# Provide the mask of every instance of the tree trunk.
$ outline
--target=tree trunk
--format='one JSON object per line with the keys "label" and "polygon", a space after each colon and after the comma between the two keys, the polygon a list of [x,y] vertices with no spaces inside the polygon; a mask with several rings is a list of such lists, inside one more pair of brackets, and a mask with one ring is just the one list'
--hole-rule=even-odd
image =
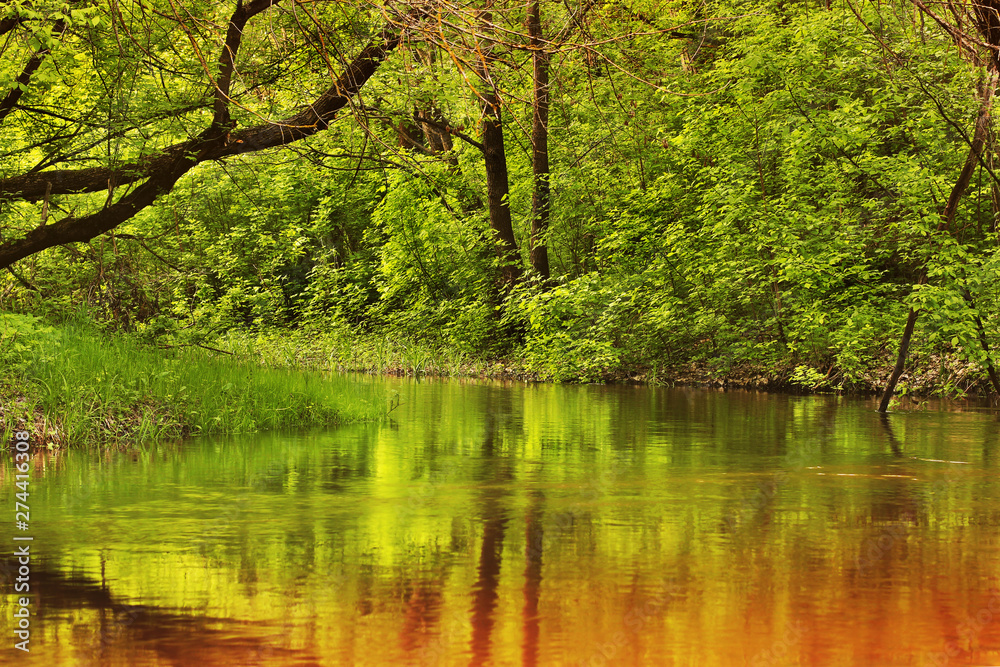
{"label": "tree trunk", "polygon": [[910,308],[900,345],[895,366],[887,384],[878,408],[878,412],[885,413],[891,400],[897,383],[905,367],[905,363],[915,324],[919,311]]}
{"label": "tree trunk", "polygon": [[512,219],[509,203],[509,184],[499,100],[494,92],[486,95],[484,106],[483,133],[484,156],[486,169],[488,205],[491,226],[497,239],[497,252],[501,262],[501,274],[503,282],[508,289],[514,285],[521,276],[520,256],[512,226]]}
{"label": "tree trunk", "polygon": [[[522,273],[520,255],[512,226],[512,218],[509,203],[509,181],[503,136],[501,103],[495,84],[490,76],[489,68],[492,48],[488,46],[481,52],[476,71],[484,86],[484,92],[480,95],[483,105],[483,149],[486,172],[488,205],[491,228],[495,236],[496,250],[501,266],[501,280],[507,293],[520,278]],[[489,11],[490,2],[481,16],[484,28],[491,23],[492,17]]]}
{"label": "tree trunk", "polygon": [[539,0],[530,0],[528,11],[528,28],[531,47],[533,51],[533,70],[534,102],[532,132],[532,157],[534,184],[533,196],[530,258],[531,264],[543,281],[548,281],[550,273],[546,236],[551,211],[549,158],[548,151],[549,88],[549,55],[543,44]]}
{"label": "tree trunk", "polygon": [[[50,48],[39,47],[29,60],[21,74],[17,78],[9,92],[0,103],[0,123],[14,109],[31,80],[32,76],[45,58],[50,52]],[[52,35],[53,39],[61,38],[66,28],[66,23],[64,19],[57,19],[52,28]]]}
{"label": "tree trunk", "polygon": [[986,359],[987,372],[995,391],[1000,395],[1000,379],[992,362],[990,354],[990,348],[986,334],[985,327],[969,288],[963,289],[963,297],[974,314],[973,318],[977,328],[978,339]]}
{"label": "tree trunk", "polygon": [[[998,70],[994,62],[988,68],[988,81],[982,95],[981,103],[969,152],[962,171],[951,192],[937,228],[937,232],[949,230],[957,212],[957,207],[969,184],[976,168],[980,163],[983,147],[989,134],[991,118],[991,106],[997,84]],[[904,369],[908,350],[919,311],[910,308],[900,345],[895,366],[884,391],[878,410],[883,413],[887,410],[897,383]],[[927,270],[925,265],[917,284],[921,285],[927,283]]]}
{"label": "tree trunk", "polygon": [[[449,133],[441,127],[445,124],[443,113],[437,106],[432,105],[429,109],[415,111],[415,120],[420,123],[426,142],[427,147],[433,154],[438,155],[449,153],[453,150],[453,142]],[[457,159],[452,155],[448,161],[457,166]]]}

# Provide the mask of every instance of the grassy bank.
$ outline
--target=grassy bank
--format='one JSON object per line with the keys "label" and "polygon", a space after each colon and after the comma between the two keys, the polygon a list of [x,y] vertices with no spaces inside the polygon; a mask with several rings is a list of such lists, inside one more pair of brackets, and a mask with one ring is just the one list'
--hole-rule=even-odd
{"label": "grassy bank", "polygon": [[[611,364],[594,369],[593,358],[563,358],[557,375],[548,359],[538,359],[525,350],[500,358],[471,354],[443,344],[434,344],[389,334],[361,336],[344,329],[296,329],[253,334],[232,331],[217,340],[218,345],[240,357],[271,368],[305,368],[314,370],[414,376],[471,377],[533,381],[607,382],[744,388],[802,393],[831,392],[866,394],[882,392],[894,361],[890,348],[858,365],[849,376],[834,364],[825,366],[804,364],[787,357],[764,360],[735,359],[727,356],[663,363],[650,359]],[[959,355],[919,349],[912,352],[907,370],[897,388],[897,396],[933,396],[953,398],[992,393],[983,369]],[[574,369],[588,368],[586,373],[573,374]]]}
{"label": "grassy bank", "polygon": [[385,375],[499,378],[534,380],[548,379],[531,370],[524,358],[515,356],[499,359],[472,354],[446,346],[411,340],[399,335],[378,335],[360,336],[341,328],[322,332],[315,329],[298,329],[251,333],[231,331],[216,340],[214,344],[240,357],[273,368],[297,368],[318,371],[356,372]]}
{"label": "grassy bank", "polygon": [[30,316],[0,315],[0,356],[7,371],[0,382],[0,421],[7,437],[14,428],[31,430],[41,442],[54,446],[87,443],[132,442],[194,434],[246,432],[337,423],[376,418],[385,412],[384,400],[374,391],[337,377],[295,370],[263,367],[248,358],[224,355],[195,347],[160,349],[145,347],[126,337],[104,335],[86,325],[73,324],[51,327]]}

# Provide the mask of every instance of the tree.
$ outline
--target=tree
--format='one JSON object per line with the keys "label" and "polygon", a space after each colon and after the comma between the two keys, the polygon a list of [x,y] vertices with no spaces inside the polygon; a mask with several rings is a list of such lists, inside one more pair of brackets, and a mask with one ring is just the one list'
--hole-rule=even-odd
{"label": "tree", "polygon": [[[244,5],[240,0],[224,22],[224,35],[215,25],[216,14],[194,3],[164,7],[137,5],[136,13],[126,17],[116,6],[78,10],[54,9],[46,16],[13,4],[0,28],[8,32],[20,29],[34,33],[35,50],[0,106],[0,119],[9,122],[17,115],[23,128],[55,117],[42,139],[7,155],[17,172],[0,178],[0,198],[12,202],[44,202],[40,223],[23,230],[6,230],[0,242],[0,268],[54,245],[89,240],[120,225],[148,206],[199,163],[287,145],[325,130],[374,74],[422,13],[419,7],[380,10],[382,22],[352,59],[338,58],[326,45],[328,27],[311,3],[292,3],[274,19],[280,25],[251,30],[251,20],[265,12],[276,13],[281,0],[254,0]],[[90,81],[108,75],[112,63],[124,66],[121,83],[143,86],[149,111],[114,115],[111,111],[124,93],[113,85],[93,99],[95,90],[88,86],[71,86],[48,71],[43,80],[44,64],[58,51],[65,67],[89,52],[93,55]],[[302,64],[314,67],[316,60],[324,64],[333,82],[305,104],[268,104],[267,88],[281,79],[280,62],[286,57],[301,58],[310,49],[316,54]],[[364,12],[347,17],[346,30],[364,35],[373,17]],[[240,49],[249,34],[255,41],[253,55],[240,67]],[[273,121],[266,111],[297,106],[297,111]],[[79,195],[82,202],[67,209],[53,199]],[[158,136],[177,136],[181,130],[189,136],[158,146]],[[108,124],[94,123],[94,114],[108,109]],[[211,65],[203,53],[218,44],[216,61]],[[29,164],[34,151],[45,151],[43,160]],[[291,45],[284,43],[290,30],[298,31]],[[48,221],[52,209],[63,211],[56,221]],[[133,141],[129,148],[119,151],[121,139]],[[60,100],[67,100],[71,108],[60,112]],[[240,92],[233,91],[236,80],[242,83]],[[262,104],[250,103],[255,95]]]}
{"label": "tree", "polygon": [[540,4],[538,0],[530,0],[528,11],[528,28],[532,52],[533,74],[532,153],[533,177],[532,220],[531,233],[531,265],[543,280],[548,280],[550,275],[548,255],[545,239],[551,211],[548,141],[549,106],[549,55],[543,42]]}
{"label": "tree", "polygon": [[[482,141],[487,183],[487,195],[490,223],[497,240],[497,252],[501,265],[501,276],[507,291],[515,284],[522,274],[520,255],[513,229],[509,197],[509,180],[502,117],[502,106],[498,83],[494,77],[495,45],[491,41],[482,40],[476,46],[474,70],[480,81],[481,87],[477,94],[482,104]],[[485,8],[479,15],[483,33],[488,34],[493,18],[492,11],[493,0],[487,0]]]}
{"label": "tree", "polygon": [[[939,24],[976,65],[985,67],[986,80],[979,92],[979,109],[968,151],[963,167],[940,214],[936,233],[951,233],[960,201],[968,188],[976,169],[984,164],[985,151],[992,124],[992,107],[1000,73],[1000,3],[995,0],[981,0],[973,4],[951,7],[960,21],[975,26],[976,35],[941,18],[921,0],[911,0],[918,9]],[[904,370],[910,344],[920,309],[911,305],[900,342],[896,361],[880,401],[878,412],[886,413],[898,381]],[[993,367],[987,341],[980,317],[975,315],[980,343],[984,352],[989,375],[996,391],[1000,394],[1000,381]],[[928,272],[925,265],[920,272],[917,286],[927,284]],[[962,294],[971,305],[972,297],[966,288]],[[976,46],[983,48],[983,54],[977,51]],[[992,170],[987,168],[993,178]]]}

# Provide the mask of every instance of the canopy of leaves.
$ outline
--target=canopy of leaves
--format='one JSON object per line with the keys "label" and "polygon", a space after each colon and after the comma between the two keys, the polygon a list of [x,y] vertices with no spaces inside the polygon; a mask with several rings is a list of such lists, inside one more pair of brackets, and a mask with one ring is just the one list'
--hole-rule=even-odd
{"label": "canopy of leaves", "polygon": [[[151,337],[306,324],[398,333],[471,351],[494,353],[516,345],[543,376],[582,379],[694,360],[724,370],[743,363],[770,369],[809,366],[834,385],[871,385],[883,374],[909,304],[928,311],[918,355],[958,354],[980,368],[988,359],[974,322],[979,314],[992,348],[997,345],[997,191],[988,163],[978,169],[950,230],[939,230],[940,212],[966,155],[986,70],[977,45],[961,44],[909,4],[715,2],[696,5],[647,0],[540,4],[551,72],[550,144],[552,216],[547,239],[554,281],[526,282],[500,303],[487,214],[480,130],[483,89],[493,87],[501,97],[515,234],[526,265],[530,246],[532,72],[523,5],[501,2],[472,6],[441,2],[409,6],[307,2],[273,3],[248,20],[224,96],[225,42],[235,6],[159,0],[131,3],[4,3],[6,38],[0,85],[14,91],[27,61],[44,49],[45,56],[0,126],[1,243],[39,227],[115,205],[153,174],[147,167],[176,146],[209,151],[165,192],[110,233],[23,258],[0,283],[7,306],[60,313],[82,302],[109,322]],[[392,47],[334,120],[277,151],[238,147],[254,133],[297,117],[330,91],[363,50],[392,34]],[[48,173],[89,172],[119,178],[76,190],[38,179]],[[477,68],[489,50],[489,81]],[[912,288],[926,266],[929,284]]]}

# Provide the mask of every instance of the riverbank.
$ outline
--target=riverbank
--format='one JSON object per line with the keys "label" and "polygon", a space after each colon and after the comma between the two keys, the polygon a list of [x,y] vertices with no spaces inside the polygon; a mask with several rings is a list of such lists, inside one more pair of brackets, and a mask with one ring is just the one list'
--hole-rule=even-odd
{"label": "riverbank", "polygon": [[[719,358],[660,365],[652,362],[634,364],[630,367],[609,366],[596,372],[559,378],[525,354],[493,358],[389,335],[357,336],[344,331],[323,332],[301,329],[253,334],[232,332],[218,339],[216,344],[230,352],[264,366],[399,376],[453,377],[512,380],[531,382],[567,381],[607,383],[633,383],[657,386],[687,386],[724,387],[798,393],[831,392],[855,395],[870,395],[882,392],[895,360],[894,351],[887,350],[860,369],[855,368],[848,379],[835,365],[817,367],[781,359],[768,363]],[[954,354],[918,352],[913,353],[897,387],[896,396],[955,398],[990,395],[993,391],[984,370]]]}
{"label": "riverbank", "polygon": [[47,326],[37,318],[25,315],[3,315],[0,353],[6,372],[0,382],[0,423],[7,439],[14,430],[29,430],[38,445],[53,447],[84,444],[117,445],[211,433],[244,433],[292,427],[326,425],[377,418],[387,410],[383,397],[343,378],[288,368],[265,367],[249,359],[195,347],[160,349],[147,347],[126,336],[104,334],[82,323]]}
{"label": "riverbank", "polygon": [[[385,375],[503,379],[530,382],[561,381],[739,388],[792,393],[830,392],[865,395],[882,391],[893,360],[888,352],[846,381],[837,367],[817,368],[781,360],[767,364],[713,358],[672,364],[611,365],[573,377],[558,378],[526,354],[494,358],[391,336],[357,336],[345,331],[275,330],[263,333],[229,332],[208,346],[151,347],[127,336],[104,334],[86,322],[49,326],[29,315],[4,315],[0,360],[9,371],[0,381],[0,424],[8,437],[13,430],[29,430],[41,445],[56,447],[87,443],[118,445],[199,434],[256,432],[290,427],[317,426],[377,418],[388,410],[383,397],[331,372]],[[956,356],[915,354],[899,384],[897,396],[961,398],[992,393],[982,370]]]}

